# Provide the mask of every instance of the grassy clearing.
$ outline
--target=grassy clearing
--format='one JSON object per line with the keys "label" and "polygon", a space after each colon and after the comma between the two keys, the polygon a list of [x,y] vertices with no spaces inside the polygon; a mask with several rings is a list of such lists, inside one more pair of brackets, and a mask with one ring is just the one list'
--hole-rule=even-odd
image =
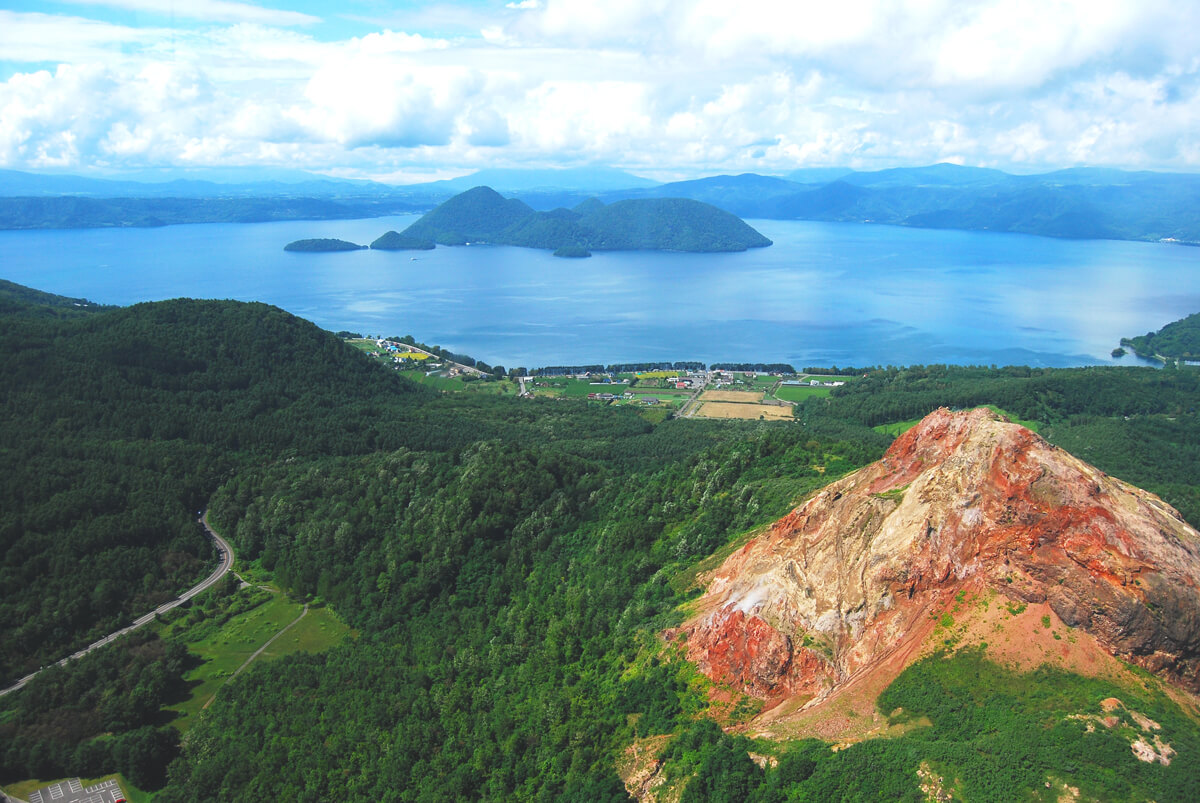
{"label": "grassy clearing", "polygon": [[320,652],[341,642],[350,631],[348,627],[338,620],[331,610],[325,607],[310,606],[307,615],[262,653],[259,660],[280,657],[296,652]]}
{"label": "grassy clearing", "polygon": [[671,408],[665,405],[661,405],[656,407],[648,407],[638,411],[638,416],[653,424],[657,424],[661,423],[667,419],[671,412]]}
{"label": "grassy clearing", "polygon": [[808,386],[781,385],[774,393],[775,397],[782,400],[796,402],[815,397],[828,397],[833,388]]}
{"label": "grassy clearing", "polygon": [[874,430],[881,433],[891,435],[894,437],[898,437],[916,425],[922,419],[914,419],[906,421],[880,425],[873,427]]}
{"label": "grassy clearing", "polygon": [[[191,689],[189,699],[169,709],[179,714],[173,724],[182,731],[186,731],[207,702],[250,656],[301,614],[303,606],[281,594],[274,594],[263,603],[233,617],[215,629],[203,622],[190,625],[185,618],[173,628],[168,637],[183,638],[191,652],[203,661],[184,676]],[[308,615],[257,659],[280,657],[297,651],[319,651],[340,642],[349,631],[327,607],[311,608]]]}
{"label": "grassy clearing", "polygon": [[460,377],[448,377],[436,375],[427,376],[424,371],[416,370],[399,372],[404,376],[417,383],[432,387],[438,390],[457,392],[465,390],[466,383]]}

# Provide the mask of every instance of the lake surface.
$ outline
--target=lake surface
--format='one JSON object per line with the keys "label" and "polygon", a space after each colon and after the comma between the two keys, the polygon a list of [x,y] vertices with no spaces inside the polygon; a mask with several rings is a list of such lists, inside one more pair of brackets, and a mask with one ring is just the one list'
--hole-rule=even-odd
{"label": "lake surface", "polygon": [[1142,334],[1200,309],[1200,248],[1115,241],[1068,241],[1020,235],[788,221],[749,221],[776,245],[739,254],[599,253],[589,260],[565,260],[541,251],[499,246],[440,247],[430,252],[284,253],[285,243],[306,237],[335,237],[366,244],[389,229],[403,230],[416,216],[364,220],[185,225],[159,228],[0,232],[0,278],[55,293],[119,305],[178,297],[257,300],[275,304],[330,330],[348,329],[366,334],[406,335],[506,367],[664,360],[791,362],[795,367],[933,363],[1062,366],[1107,363],[1120,337]]}

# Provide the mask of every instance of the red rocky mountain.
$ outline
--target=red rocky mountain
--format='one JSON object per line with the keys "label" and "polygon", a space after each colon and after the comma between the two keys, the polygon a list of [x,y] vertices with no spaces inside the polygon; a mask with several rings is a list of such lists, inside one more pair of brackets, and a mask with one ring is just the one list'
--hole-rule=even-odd
{"label": "red rocky mountain", "polygon": [[888,663],[898,672],[929,634],[941,610],[964,593],[991,595],[1005,605],[1038,605],[1110,654],[1141,666],[1191,692],[1200,691],[1200,535],[1160,498],[1106,474],[986,409],[958,412],[935,411],[894,442],[881,460],[833,483],[730,556],[710,575],[694,616],[673,637],[686,637],[687,656],[710,678],[766,700],[769,708],[785,699],[822,701],[873,668]]}

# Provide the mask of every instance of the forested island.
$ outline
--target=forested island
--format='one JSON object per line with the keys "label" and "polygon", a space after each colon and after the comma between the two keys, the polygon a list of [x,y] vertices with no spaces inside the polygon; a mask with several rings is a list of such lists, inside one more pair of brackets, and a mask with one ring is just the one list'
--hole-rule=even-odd
{"label": "forested island", "polygon": [[1200,313],[1196,313],[1166,325],[1161,330],[1132,338],[1122,338],[1121,344],[1130,348],[1139,356],[1147,359],[1195,361],[1200,359]]}
{"label": "forested island", "polygon": [[539,213],[518,199],[506,199],[489,187],[477,187],[460,194],[433,209],[398,235],[411,242],[432,242],[443,245],[486,243],[554,250],[557,256],[582,258],[597,250],[669,250],[695,252],[730,252],[772,245],[770,241],[734,215],[705,203],[681,198],[659,198],[619,201],[609,205],[592,198],[571,209],[561,208]]}
{"label": "forested island", "polygon": [[364,250],[368,247],[343,240],[331,238],[318,238],[316,239],[304,239],[291,242],[284,247],[284,251],[303,252],[334,252]]}
{"label": "forested island", "polygon": [[[994,614],[1010,635],[988,629],[990,643],[1037,633],[1062,652],[1086,635],[1055,620],[1050,609],[990,596],[948,598],[930,621],[943,648],[903,670],[867,714],[830,722],[864,732],[851,740],[812,729],[764,738],[745,728],[763,701],[710,683],[665,634],[682,623],[698,576],[815,492],[880,458],[907,424],[939,408],[995,404],[1101,470],[1158,493],[1192,522],[1200,522],[1200,374],[1186,367],[1049,369],[928,366],[853,369],[858,379],[796,403],[787,421],[652,420],[633,409],[477,392],[448,393],[415,383],[334,335],[275,307],[250,302],[177,300],[107,309],[6,284],[0,289],[0,595],[0,687],[152,609],[209,573],[216,560],[194,517],[207,506],[212,523],[234,546],[248,589],[231,580],[144,629],[0,698],[0,783],[115,772],[162,803],[216,799],[628,801],[642,760],[683,800],[920,799],[932,766],[968,799],[1032,798],[1067,784],[1091,799],[1188,799],[1200,775],[1200,727],[1152,675],[1091,677],[1058,668],[1016,668],[984,648],[956,649],[956,622],[976,611]],[[271,636],[305,603],[307,615],[343,619],[233,678],[253,616]],[[1129,748],[1140,719],[1150,717],[1177,753],[1169,763],[1144,763]],[[868,503],[895,506],[904,489]],[[1157,622],[1153,610],[1137,608],[1130,615]]]}

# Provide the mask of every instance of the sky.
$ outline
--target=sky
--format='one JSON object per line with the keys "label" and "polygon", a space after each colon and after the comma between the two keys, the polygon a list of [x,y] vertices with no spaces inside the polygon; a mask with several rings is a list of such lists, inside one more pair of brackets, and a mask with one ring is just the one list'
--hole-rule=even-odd
{"label": "sky", "polygon": [[290,0],[0,0],[0,168],[101,174],[152,168],[285,167],[342,177],[408,183],[457,176],[485,167],[570,167],[608,165],[660,180],[740,172],[779,174],[805,167],[881,168],[950,162],[1030,173],[1081,165],[1200,172],[1200,4],[1192,0],[589,0],[340,1]]}

